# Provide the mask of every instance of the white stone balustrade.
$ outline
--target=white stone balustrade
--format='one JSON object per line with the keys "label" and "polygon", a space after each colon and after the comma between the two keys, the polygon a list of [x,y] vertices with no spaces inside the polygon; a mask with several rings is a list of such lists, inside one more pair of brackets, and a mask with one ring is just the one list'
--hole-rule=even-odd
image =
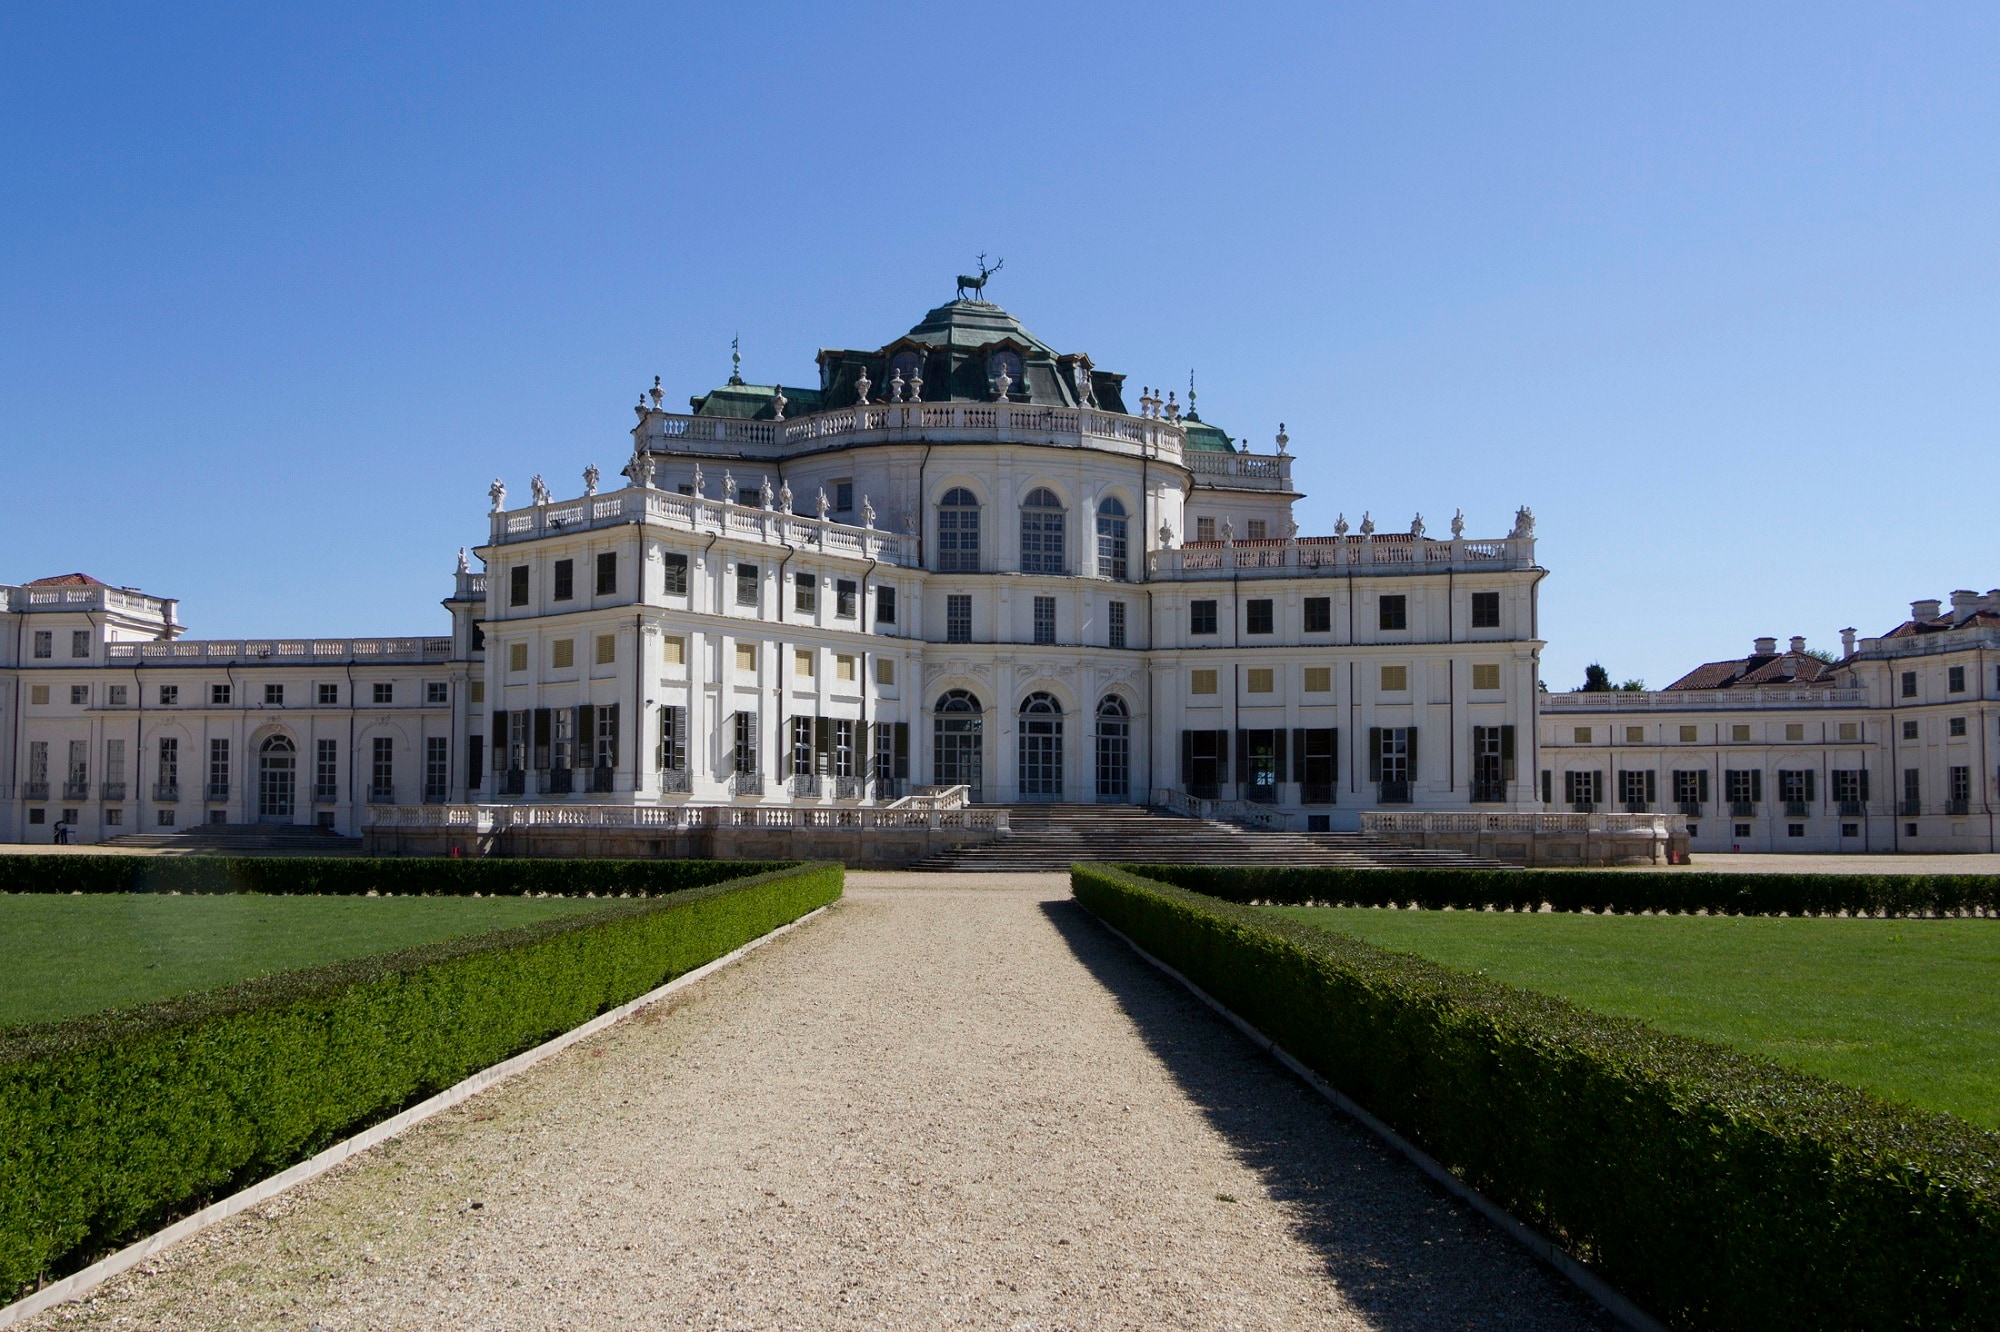
{"label": "white stone balustrade", "polygon": [[1648,834],[1662,839],[1669,835],[1669,815],[1663,814],[1454,812],[1450,811],[1403,811],[1399,812],[1364,812],[1360,815],[1362,832],[1387,833],[1561,833]]}
{"label": "white stone balustrade", "polygon": [[714,450],[773,460],[833,445],[914,442],[1048,442],[1076,448],[1088,441],[1091,448],[1181,463],[1186,454],[1184,429],[1175,422],[1096,410],[1017,403],[940,403],[879,403],[837,409],[783,421],[753,421],[649,412],[640,436],[660,452],[705,454]]}
{"label": "white stone balustrade", "polygon": [[977,805],[951,809],[775,807],[771,806],[586,804],[462,804],[458,805],[370,806],[365,810],[366,826],[378,828],[442,828],[487,833],[520,827],[679,830],[728,827],[784,828],[943,829],[1010,831],[1009,812],[1004,808]]}
{"label": "white stone balustrade", "polygon": [[1398,534],[1385,537],[1318,537],[1236,542],[1191,542],[1177,548],[1149,553],[1149,574],[1166,580],[1326,574],[1459,572],[1534,569],[1534,539],[1513,537],[1494,540],[1428,540]]}
{"label": "white stone balustrade", "polygon": [[1568,692],[1541,695],[1537,703],[1543,713],[1682,711],[1831,708],[1864,708],[1869,706],[1868,690],[1858,687],[1770,687],[1706,690]]}
{"label": "white stone balustrade", "polygon": [[262,661],[393,665],[443,662],[451,657],[452,641],[449,637],[397,638],[280,640],[185,640],[168,642],[113,643],[106,646],[106,656],[109,661],[253,663]]}
{"label": "white stone balustrade", "polygon": [[764,544],[807,548],[902,567],[914,567],[918,561],[916,537],[731,502],[633,486],[614,494],[490,514],[492,543],[497,544],[525,541],[559,533],[625,525],[633,522],[696,534],[719,533]]}

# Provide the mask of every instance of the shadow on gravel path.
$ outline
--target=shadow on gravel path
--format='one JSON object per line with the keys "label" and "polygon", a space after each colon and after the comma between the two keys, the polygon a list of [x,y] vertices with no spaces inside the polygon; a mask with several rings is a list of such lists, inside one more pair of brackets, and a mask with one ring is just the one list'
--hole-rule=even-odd
{"label": "shadow on gravel path", "polygon": [[1149,1049],[1288,1214],[1295,1234],[1323,1256],[1327,1275],[1360,1312],[1384,1332],[1430,1332],[1435,1329],[1614,1329],[1620,1324],[1285,1070],[1173,980],[1158,972],[1071,900],[1042,904],[1049,921],[1079,961],[1120,1005]]}

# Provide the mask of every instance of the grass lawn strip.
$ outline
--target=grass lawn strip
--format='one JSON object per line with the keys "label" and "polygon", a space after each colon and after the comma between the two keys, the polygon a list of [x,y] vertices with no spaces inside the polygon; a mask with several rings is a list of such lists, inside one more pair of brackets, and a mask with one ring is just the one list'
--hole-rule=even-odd
{"label": "grass lawn strip", "polygon": [[358,958],[449,938],[604,908],[603,899],[221,895],[179,896],[136,894],[65,896],[0,894],[0,1027],[47,1021],[137,1004],[278,972]]}
{"label": "grass lawn strip", "polygon": [[1978,920],[1875,920],[1616,916],[1333,908],[1272,908],[1275,913],[1529,990],[1558,996],[1605,1014],[1642,1019],[1666,1031],[1711,1040],[1893,1099],[2000,1129],[2000,924]]}

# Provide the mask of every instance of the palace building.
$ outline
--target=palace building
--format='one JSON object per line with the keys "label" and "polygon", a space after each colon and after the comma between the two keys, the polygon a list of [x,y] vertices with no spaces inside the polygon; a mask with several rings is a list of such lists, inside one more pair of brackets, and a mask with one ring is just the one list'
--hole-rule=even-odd
{"label": "palace building", "polygon": [[494,481],[478,573],[462,550],[440,636],[415,639],[197,640],[184,636],[176,602],[72,574],[0,590],[0,838],[47,841],[60,821],[82,841],[208,823],[306,824],[348,834],[464,819],[671,826],[697,812],[771,826],[878,810],[1064,802],[1149,804],[1302,832],[1402,826],[1450,829],[1461,816],[1672,817],[1707,846],[1972,849],[1993,768],[1956,741],[1985,736],[1993,720],[1959,704],[1965,667],[2000,626],[2000,606],[1918,618],[1829,667],[1796,651],[1708,669],[1658,694],[1540,695],[1534,518],[1521,508],[1503,535],[1376,530],[1372,519],[1299,535],[1285,428],[1262,453],[1174,400],[1043,342],[997,304],[957,298],[878,348],[821,350],[810,385],[725,383],[672,412],[658,379],[634,408],[631,454],[617,481],[586,467],[581,492],[560,498],[536,476],[524,504]]}

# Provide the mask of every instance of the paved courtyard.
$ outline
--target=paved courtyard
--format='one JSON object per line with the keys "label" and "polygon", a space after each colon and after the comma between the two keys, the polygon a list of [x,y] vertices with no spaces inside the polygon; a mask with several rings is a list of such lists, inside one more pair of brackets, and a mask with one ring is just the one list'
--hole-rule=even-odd
{"label": "paved courtyard", "polygon": [[1592,1306],[1301,1086],[1200,1004],[1151,970],[1068,901],[1066,875],[855,874],[842,904],[736,965],[286,1196],[204,1234],[31,1325],[115,1328],[1190,1328],[1571,1329],[1609,1326]]}

